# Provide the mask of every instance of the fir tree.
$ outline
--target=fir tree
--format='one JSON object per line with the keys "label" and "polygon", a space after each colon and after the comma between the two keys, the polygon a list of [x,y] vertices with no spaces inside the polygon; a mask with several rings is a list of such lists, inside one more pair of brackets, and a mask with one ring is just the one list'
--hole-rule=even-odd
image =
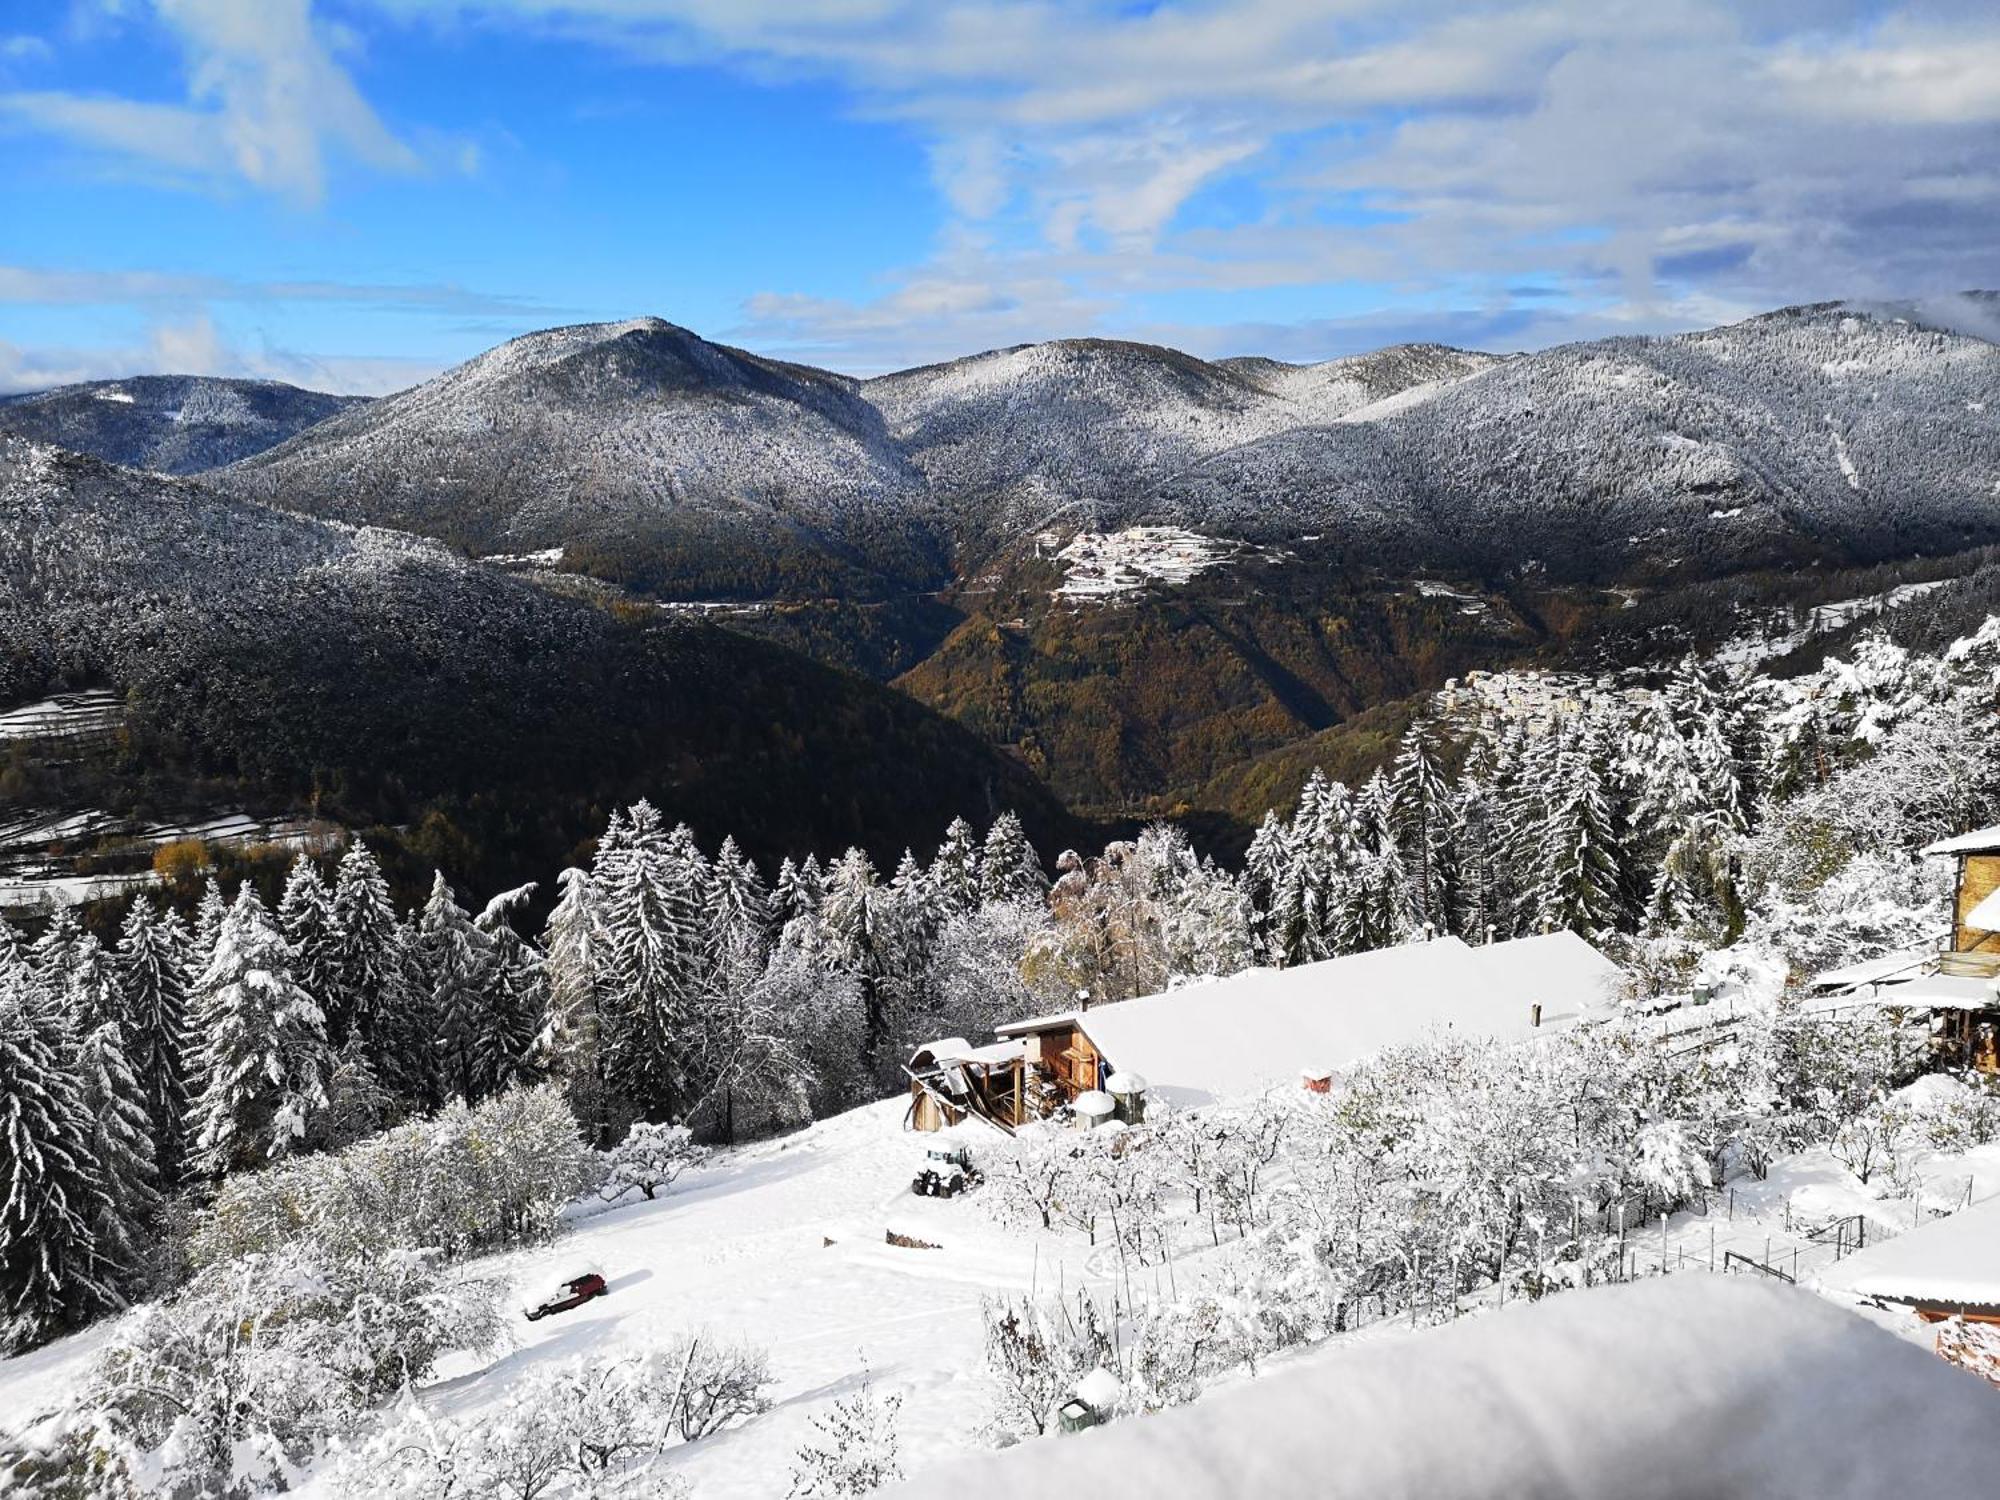
{"label": "fir tree", "polygon": [[980,862],[980,893],[982,901],[1011,900],[1038,903],[1046,898],[1050,885],[1047,874],[1016,814],[1006,812],[1001,814],[990,827],[982,847]]}
{"label": "fir tree", "polygon": [[331,898],[331,955],[322,1003],[328,1014],[329,1037],[343,1043],[350,1033],[362,1034],[378,1072],[383,1072],[383,1049],[376,1036],[384,1007],[401,1002],[404,976],[398,955],[397,920],[386,882],[373,855],[358,839],[345,851],[337,870]]}
{"label": "fir tree", "polygon": [[125,1017],[125,1002],[112,960],[94,934],[79,933],[70,947],[64,986],[64,1007],[75,1035],[80,1038],[105,1022],[119,1022]]}
{"label": "fir tree", "polygon": [[1549,814],[1535,866],[1534,926],[1543,932],[1566,928],[1594,940],[1619,927],[1625,915],[1621,905],[1621,856],[1600,783],[1600,775],[1581,736],[1575,736],[1560,751],[1549,795]]}
{"label": "fir tree", "polygon": [[336,1151],[374,1135],[393,1124],[398,1113],[394,1099],[379,1078],[368,1051],[358,1034],[352,1034],[334,1056],[326,1088],[328,1104],[315,1123],[314,1144],[322,1149]]}
{"label": "fir tree", "polygon": [[702,1095],[698,1022],[714,974],[706,912],[706,873],[686,829],[663,833],[657,812],[644,801],[632,807],[620,840],[608,851],[601,846],[595,874],[607,951],[604,971],[607,1011],[613,1023],[607,1042],[611,1079],[650,1120],[665,1121],[682,1119]]}
{"label": "fir tree", "polygon": [[543,1069],[536,1055],[536,1041],[546,1028],[548,1009],[548,976],[543,955],[520,937],[512,924],[513,914],[524,907],[536,888],[531,884],[507,891],[489,901],[474,924],[492,953],[492,978],[487,997],[487,1019],[475,1050],[474,1065],[483,1089],[496,1093],[515,1084],[537,1080]]}
{"label": "fir tree", "polygon": [[1437,761],[1428,726],[1419,721],[1406,734],[1388,780],[1389,824],[1409,881],[1410,904],[1416,921],[1436,932],[1448,931],[1450,919],[1450,852],[1451,838],[1449,794]]}
{"label": "fir tree", "polygon": [[429,1013],[434,1018],[444,1086],[449,1094],[475,1104],[495,1090],[493,1068],[495,1045],[492,999],[499,980],[498,956],[491,940],[476,927],[469,913],[458,905],[441,873],[437,873],[415,929],[414,958]]}
{"label": "fir tree", "polygon": [[326,1108],[325,1079],[329,1063],[322,1012],[292,976],[293,954],[252,886],[246,881],[221,926],[212,958],[197,983],[192,1000],[201,1025],[200,1094],[192,1113],[197,1168],[212,1176],[284,1155],[305,1135],[315,1112]]}
{"label": "fir tree", "polygon": [[160,1181],[170,1185],[178,1180],[184,1152],[189,1093],[187,1075],[191,1042],[187,962],[190,938],[178,915],[161,909],[149,896],[134,900],[121,929],[116,962],[125,1006],[124,1041],[133,1069],[143,1088]]}
{"label": "fir tree", "polygon": [[927,871],[931,887],[946,917],[970,912],[981,903],[982,850],[972,828],[963,817],[954,817]]}
{"label": "fir tree", "polygon": [[88,1149],[106,1191],[92,1230],[108,1277],[125,1297],[138,1293],[147,1282],[146,1263],[159,1226],[163,1205],[147,1095],[135,1073],[118,1022],[106,1021],[85,1035],[79,1050],[78,1095],[90,1132]]}
{"label": "fir tree", "polygon": [[329,1002],[338,985],[341,946],[335,918],[333,892],[313,862],[301,851],[293,860],[277,911],[277,925],[294,953],[294,978],[319,1005],[326,1016],[330,1044],[337,1045],[345,1039],[348,1018],[329,1010]]}
{"label": "fir tree", "polygon": [[571,1107],[585,1127],[586,1136],[597,1149],[607,1149],[613,1141],[602,978],[609,954],[590,874],[572,867],[559,876],[559,897],[544,930],[543,943],[549,1000],[547,1018],[536,1048],[543,1066],[555,1072],[563,1081]]}
{"label": "fir tree", "polygon": [[35,1019],[43,1006],[24,993],[38,978],[15,968],[0,972],[0,1346],[11,1352],[29,1348],[118,1304],[93,1228],[111,1211],[102,1180],[90,1151],[90,1127],[72,1073]]}

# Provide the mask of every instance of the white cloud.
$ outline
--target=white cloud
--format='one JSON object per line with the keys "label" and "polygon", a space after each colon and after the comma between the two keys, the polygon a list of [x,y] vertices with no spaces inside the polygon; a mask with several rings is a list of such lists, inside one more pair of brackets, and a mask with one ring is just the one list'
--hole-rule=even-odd
{"label": "white cloud", "polygon": [[347,394],[384,394],[413,385],[436,374],[442,366],[436,361],[391,357],[317,355],[271,347],[245,348],[227,339],[204,312],[183,319],[156,321],[141,342],[133,345],[84,348],[24,348],[0,339],[0,394],[46,389],[79,382],[164,373],[281,380],[308,388]]}
{"label": "white cloud", "polygon": [[423,160],[382,122],[335,55],[334,39],[313,21],[309,0],[154,0],[155,14],[180,43],[186,66],[186,103],[169,103],[50,91],[0,93],[0,116],[136,166],[164,169],[179,178],[205,182],[239,182],[312,206],[323,198],[329,156],[340,155],[382,171],[421,171]]}
{"label": "white cloud", "polygon": [[[735,66],[756,76],[828,78],[847,88],[858,112],[904,121],[924,136],[949,224],[929,262],[904,268],[872,299],[846,302],[773,294],[750,300],[744,330],[860,368],[919,357],[1037,330],[1076,333],[1160,329],[1156,299],[1272,288],[1365,283],[1444,325],[1523,343],[1612,328],[1678,327],[1691,308],[1746,309],[1812,297],[1928,292],[1991,280],[1996,197],[1991,123],[2000,118],[2000,20],[1987,5],[1915,0],[1886,15],[1850,0],[1504,0],[1474,8],[1439,0],[1199,0],[1141,8],[1080,0],[372,0],[406,18],[443,14],[587,39],[633,60]],[[1219,183],[1240,187],[1227,214],[1190,216],[1189,205]],[[1296,325],[1342,341],[1368,323],[1318,320]]]}

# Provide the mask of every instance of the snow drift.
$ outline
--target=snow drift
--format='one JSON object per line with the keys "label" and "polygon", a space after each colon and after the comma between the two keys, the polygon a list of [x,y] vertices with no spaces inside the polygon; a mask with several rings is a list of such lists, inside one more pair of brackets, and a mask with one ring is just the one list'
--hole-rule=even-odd
{"label": "snow drift", "polygon": [[1768,1500],[1919,1494],[1937,1500],[1993,1494],[1992,1458],[1974,1436],[2000,1417],[2000,1402],[1983,1383],[1802,1290],[1692,1275],[1582,1292],[1389,1344],[1330,1350],[1184,1409],[933,1468],[893,1494],[1153,1494],[1184,1500],[1244,1496],[1468,1497],[1751,1497]]}

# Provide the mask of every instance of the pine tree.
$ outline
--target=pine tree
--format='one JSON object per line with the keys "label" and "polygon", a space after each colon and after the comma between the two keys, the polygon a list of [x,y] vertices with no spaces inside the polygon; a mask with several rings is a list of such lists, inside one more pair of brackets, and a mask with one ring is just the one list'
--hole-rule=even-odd
{"label": "pine tree", "polygon": [[494,1049],[492,999],[499,980],[498,956],[491,940],[476,927],[469,913],[458,905],[441,873],[435,873],[433,884],[416,926],[414,958],[429,1012],[434,1018],[444,1086],[450,1095],[475,1104],[495,1090],[491,1070]]}
{"label": "pine tree", "polygon": [[596,1149],[607,1149],[613,1142],[603,985],[609,951],[590,874],[572,867],[559,876],[559,898],[544,929],[543,943],[549,998],[547,1020],[536,1048],[543,1065],[562,1079],[571,1106]]}
{"label": "pine tree", "polygon": [[110,1211],[104,1187],[90,1150],[90,1128],[73,1076],[35,1018],[49,1002],[32,1000],[25,992],[40,979],[18,968],[0,971],[0,1346],[12,1353],[29,1348],[118,1304],[92,1228]]}
{"label": "pine tree", "polygon": [[90,1128],[89,1151],[106,1192],[93,1231],[109,1280],[128,1298],[144,1288],[150,1247],[157,1235],[163,1207],[147,1095],[134,1070],[118,1022],[106,1021],[85,1035],[79,1052],[79,1101]]}
{"label": "pine tree", "polygon": [[517,1083],[535,1081],[544,1070],[536,1054],[536,1041],[546,1028],[548,1011],[548,976],[543,954],[521,938],[512,924],[513,914],[524,907],[536,888],[531,883],[492,898],[474,924],[491,948],[494,975],[488,992],[487,1019],[475,1051],[474,1064],[483,1089],[497,1093]]}
{"label": "pine tree", "polygon": [[1010,811],[998,817],[989,829],[983,844],[980,859],[980,892],[982,901],[1009,900],[1039,902],[1046,899],[1050,886],[1049,878],[1018,817]]}
{"label": "pine tree", "polygon": [[121,930],[117,961],[125,1003],[124,1043],[134,1072],[142,1084],[159,1178],[164,1186],[178,1181],[185,1148],[186,1121],[189,1104],[188,1067],[192,1042],[188,997],[187,950],[191,941],[177,914],[163,911],[150,897],[135,898]]}
{"label": "pine tree", "polygon": [[192,1000],[201,1025],[201,1091],[192,1113],[197,1169],[212,1176],[284,1155],[306,1134],[315,1112],[326,1108],[325,1081],[329,1063],[322,1012],[292,976],[293,954],[252,886],[245,882],[222,924],[211,960],[196,984]]}
{"label": "pine tree", "polygon": [[386,882],[373,855],[358,839],[345,851],[337,870],[331,897],[330,924],[331,952],[322,1004],[328,1014],[329,1037],[343,1043],[350,1033],[361,1033],[379,1074],[383,1068],[382,1048],[375,1036],[384,1006],[401,1001],[403,974],[398,952],[397,919]]}
{"label": "pine tree", "polygon": [[302,852],[294,856],[277,911],[277,925],[294,953],[294,977],[326,1014],[329,1043],[336,1046],[346,1038],[347,1017],[329,1010],[330,998],[337,989],[341,946],[335,917],[333,892],[313,862]]}

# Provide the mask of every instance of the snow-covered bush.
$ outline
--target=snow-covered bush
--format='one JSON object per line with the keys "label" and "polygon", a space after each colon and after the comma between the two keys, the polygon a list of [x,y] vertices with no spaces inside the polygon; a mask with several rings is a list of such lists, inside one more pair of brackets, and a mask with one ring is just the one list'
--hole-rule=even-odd
{"label": "snow-covered bush", "polygon": [[762,1352],[695,1333],[622,1358],[571,1361],[512,1385],[498,1410],[463,1420],[428,1411],[412,1399],[374,1435],[347,1454],[334,1471],[336,1488],[357,1500],[386,1496],[415,1500],[666,1500],[686,1493],[682,1482],[656,1462],[675,1440],[694,1442],[736,1419],[765,1409],[761,1389],[770,1380]]}
{"label": "snow-covered bush", "polygon": [[865,1367],[854,1392],[835,1401],[829,1410],[809,1417],[814,1436],[798,1450],[792,1473],[791,1500],[827,1500],[866,1495],[903,1478],[897,1421],[902,1401],[901,1394],[878,1395]]}
{"label": "snow-covered bush", "polygon": [[286,1484],[328,1440],[359,1425],[374,1408],[426,1374],[445,1351],[489,1349],[501,1335],[499,1288],[491,1282],[447,1276],[434,1255],[410,1250],[332,1258],[318,1245],[301,1244],[209,1267],[168,1298],[142,1307],[119,1325],[95,1367],[81,1408],[97,1415],[92,1451],[127,1468],[143,1488],[190,1494],[246,1494]]}
{"label": "snow-covered bush", "polygon": [[700,1163],[707,1154],[707,1149],[696,1144],[686,1126],[635,1122],[622,1142],[606,1155],[606,1178],[598,1193],[605,1201],[614,1202],[636,1188],[650,1202],[660,1188],[669,1186],[684,1172]]}
{"label": "snow-covered bush", "polygon": [[1054,1423],[1057,1406],[1074,1390],[1078,1380],[1113,1361],[1113,1342],[1089,1293],[1079,1293],[1074,1306],[1058,1298],[984,1299],[982,1305],[985,1326],[984,1361],[991,1396],[990,1427],[1002,1440],[1041,1435]]}
{"label": "snow-covered bush", "polygon": [[191,1253],[196,1265],[210,1265],[251,1252],[268,1252],[300,1236],[357,1252],[373,1248],[424,1245],[457,1257],[495,1246],[537,1240],[554,1232],[562,1206],[596,1186],[603,1164],[578,1139],[578,1126],[559,1090],[548,1085],[504,1093],[471,1108],[456,1102],[429,1119],[413,1121],[335,1154],[291,1160],[257,1173],[227,1178],[194,1232]]}

